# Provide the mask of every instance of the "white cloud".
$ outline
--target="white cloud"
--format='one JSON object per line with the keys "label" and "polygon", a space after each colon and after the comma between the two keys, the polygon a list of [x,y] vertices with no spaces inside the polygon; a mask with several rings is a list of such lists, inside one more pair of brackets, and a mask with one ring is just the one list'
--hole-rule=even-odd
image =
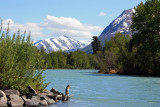
{"label": "white cloud", "polygon": [[40,28],[40,24],[36,23],[31,23],[19,24],[15,23],[12,19],[5,19],[7,20],[3,20],[3,28],[6,29],[7,29],[8,25],[9,22],[9,27],[11,32],[17,32],[19,28],[21,32],[27,31],[25,32],[31,32],[31,36],[34,38],[40,37],[44,37],[45,35],[41,32],[42,28]]}
{"label": "white cloud", "polygon": [[103,28],[98,26],[93,26],[81,23],[81,22],[74,18],[68,17],[58,17],[60,18],[53,16],[47,16],[43,24],[41,24],[42,29],[43,28],[46,28],[50,30],[51,30],[53,35],[66,35],[74,37],[74,38],[79,37],[88,38],[90,38],[94,35],[90,32],[99,32],[103,30]]}
{"label": "white cloud", "polygon": [[102,27],[96,26],[94,26],[83,24],[81,22],[74,18],[68,17],[69,18],[63,17],[58,17],[60,18],[52,16],[47,16],[43,24],[42,23],[42,27],[48,28],[51,29],[55,29],[53,28],[60,29],[72,30],[85,31],[92,31],[90,32],[95,31],[101,31],[102,29]]}
{"label": "white cloud", "polygon": [[106,16],[106,13],[105,12],[101,12],[100,11],[99,16]]}
{"label": "white cloud", "polygon": [[102,27],[98,26],[89,25],[81,23],[80,21],[74,18],[68,17],[63,17],[47,16],[44,20],[43,22],[39,23],[33,23],[29,22],[24,24],[19,24],[15,23],[12,19],[8,19],[3,21],[4,28],[7,28],[7,23],[10,22],[10,29],[12,32],[16,32],[19,28],[22,32],[23,31],[31,32],[32,37],[35,38],[43,37],[44,38],[49,36],[47,35],[46,35],[42,32],[47,29],[47,30],[51,31],[52,36],[68,35],[69,36],[75,38],[81,38],[88,39],[92,37],[93,36],[92,32],[100,32],[104,29]]}

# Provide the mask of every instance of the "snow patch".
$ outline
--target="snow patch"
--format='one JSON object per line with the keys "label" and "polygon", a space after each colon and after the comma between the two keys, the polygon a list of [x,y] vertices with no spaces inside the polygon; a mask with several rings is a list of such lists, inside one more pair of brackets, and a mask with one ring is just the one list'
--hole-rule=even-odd
{"label": "snow patch", "polygon": [[123,24],[124,27],[128,27],[128,25],[125,21]]}

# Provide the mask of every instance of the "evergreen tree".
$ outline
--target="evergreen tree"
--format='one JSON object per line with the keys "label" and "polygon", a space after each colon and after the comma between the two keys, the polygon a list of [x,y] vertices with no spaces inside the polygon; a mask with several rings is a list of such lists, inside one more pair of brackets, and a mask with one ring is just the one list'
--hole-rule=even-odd
{"label": "evergreen tree", "polygon": [[96,51],[101,51],[101,46],[100,41],[99,41],[97,36],[93,36],[93,40],[91,44],[92,44],[93,54],[96,54],[98,52]]}

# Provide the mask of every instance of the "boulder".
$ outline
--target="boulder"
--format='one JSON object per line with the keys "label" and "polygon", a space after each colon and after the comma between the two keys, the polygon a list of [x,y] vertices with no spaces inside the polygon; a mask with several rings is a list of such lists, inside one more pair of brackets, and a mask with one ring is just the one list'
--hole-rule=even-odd
{"label": "boulder", "polygon": [[39,96],[32,96],[32,99],[26,99],[23,95],[23,99],[25,102],[25,106],[39,106],[40,105],[40,101],[41,101]]}
{"label": "boulder", "polygon": [[1,89],[0,92],[0,107],[8,106],[7,103],[7,99],[5,94]]}
{"label": "boulder", "polygon": [[3,92],[5,93],[7,97],[11,95],[11,94],[18,95],[19,97],[20,93],[18,90],[16,90],[8,89]]}
{"label": "boulder", "polygon": [[42,100],[41,102],[40,100],[40,105],[44,106],[48,106],[48,104],[46,100]]}
{"label": "boulder", "polygon": [[9,97],[9,99],[8,104],[13,107],[16,106],[23,106],[24,102],[22,98],[20,96],[13,94],[12,93]]}

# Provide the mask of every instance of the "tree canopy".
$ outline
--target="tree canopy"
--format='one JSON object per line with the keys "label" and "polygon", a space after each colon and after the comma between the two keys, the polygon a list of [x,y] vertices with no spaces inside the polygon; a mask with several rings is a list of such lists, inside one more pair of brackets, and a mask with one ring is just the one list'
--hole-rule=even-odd
{"label": "tree canopy", "polygon": [[[143,68],[147,68],[151,72],[153,71],[155,74],[158,73],[159,67],[159,58],[160,42],[160,0],[148,0],[144,3],[142,2],[135,8],[135,12],[133,15],[132,20],[132,24],[131,28],[134,33],[132,41],[133,43],[133,47],[136,47],[137,49],[137,57],[139,57],[139,61],[138,61],[142,67]],[[149,64],[144,64],[147,63]],[[147,69],[143,69],[145,70]]]}

